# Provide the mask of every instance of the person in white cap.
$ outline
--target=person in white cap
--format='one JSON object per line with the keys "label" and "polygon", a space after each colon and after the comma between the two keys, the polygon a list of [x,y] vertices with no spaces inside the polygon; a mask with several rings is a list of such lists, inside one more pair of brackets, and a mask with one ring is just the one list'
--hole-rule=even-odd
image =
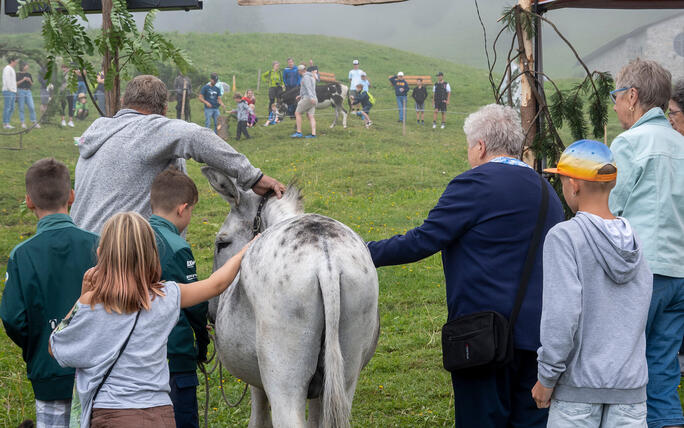
{"label": "person in white cap", "polygon": [[360,83],[362,83],[361,75],[366,73],[359,68],[359,61],[355,58],[352,63],[353,65],[353,69],[349,71],[348,79],[350,80],[349,93],[350,96],[357,96],[356,86]]}
{"label": "person in white cap", "polygon": [[399,112],[399,122],[403,122],[404,118],[404,111],[406,107],[407,97],[410,89],[408,83],[404,78],[404,73],[400,71],[395,75],[388,78],[395,90],[395,95],[397,100],[397,104]]}

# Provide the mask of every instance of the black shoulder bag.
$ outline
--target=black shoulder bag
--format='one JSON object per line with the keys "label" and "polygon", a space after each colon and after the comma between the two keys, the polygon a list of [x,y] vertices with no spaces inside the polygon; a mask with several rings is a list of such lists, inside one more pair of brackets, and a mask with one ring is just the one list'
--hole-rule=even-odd
{"label": "black shoulder bag", "polygon": [[471,368],[500,367],[512,361],[513,357],[513,329],[521,308],[542,236],[548,209],[548,189],[544,179],[540,174],[542,194],[537,222],[531,238],[512,312],[508,320],[501,314],[495,311],[485,311],[458,317],[448,322],[442,327],[443,364],[445,369],[452,372]]}
{"label": "black shoulder bag", "polygon": [[127,345],[137,324],[140,314],[139,310],[136,315],[134,323],[132,328],[122,346],[116,358],[107,371],[96,389],[94,394],[90,402],[94,404],[97,396],[100,390],[103,386],[111,373],[118,360],[121,356],[126,348]]}

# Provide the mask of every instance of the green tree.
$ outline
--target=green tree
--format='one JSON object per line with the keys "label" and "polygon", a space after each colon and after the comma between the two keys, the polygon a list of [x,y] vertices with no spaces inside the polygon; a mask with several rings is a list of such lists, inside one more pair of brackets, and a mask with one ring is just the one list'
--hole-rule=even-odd
{"label": "green tree", "polygon": [[[157,74],[157,63],[169,61],[185,72],[191,67],[191,63],[185,52],[177,48],[166,38],[154,30],[154,20],[158,10],[154,9],[150,10],[145,17],[142,29],[138,29],[133,16],[127,9],[125,0],[103,0],[103,23],[101,31],[88,32],[85,26],[88,20],[81,6],[80,0],[20,0],[19,17],[24,18],[38,11],[43,11],[42,35],[47,56],[47,80],[61,56],[64,60],[64,65],[84,76],[89,97],[100,114],[111,116],[120,108],[120,81],[131,78],[130,73],[134,70],[144,73]],[[92,89],[97,73],[101,70],[105,72],[106,112],[101,111],[94,98]],[[73,72],[68,73],[70,88],[76,87],[77,75]]]}

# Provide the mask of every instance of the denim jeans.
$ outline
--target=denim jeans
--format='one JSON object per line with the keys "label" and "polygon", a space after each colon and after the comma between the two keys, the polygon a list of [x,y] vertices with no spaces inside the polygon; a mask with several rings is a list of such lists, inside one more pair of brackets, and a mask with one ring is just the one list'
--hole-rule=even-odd
{"label": "denim jeans", "polygon": [[216,133],[217,127],[217,122],[220,114],[218,108],[209,108],[205,107],[204,111],[205,117],[205,127],[210,128],[212,127],[210,125],[213,118],[214,127],[213,128]]}
{"label": "denim jeans", "polygon": [[3,97],[4,101],[3,110],[3,125],[9,124],[11,119],[12,114],[14,110],[14,105],[16,96],[16,92],[7,91],[3,91]]}
{"label": "denim jeans", "polygon": [[682,342],[682,338],[684,334],[684,278],[674,278],[655,274],[653,284],[653,291],[646,329],[646,355],[648,366],[649,383],[647,387],[648,399],[648,428],[658,428],[671,425],[684,425],[684,418],[677,389],[681,379],[679,364],[677,354]]}
{"label": "denim jeans", "polygon": [[29,89],[18,89],[17,95],[18,99],[18,104],[20,121],[23,123],[25,122],[25,114],[24,109],[25,105],[28,106],[30,119],[31,122],[36,122],[36,114],[32,94]]}
{"label": "denim jeans", "polygon": [[607,428],[646,428],[646,403],[628,404],[597,404],[569,402],[552,399],[548,419],[548,428],[592,428],[596,427]]}
{"label": "denim jeans", "polygon": [[407,101],[407,96],[396,96],[397,104],[399,112],[399,121],[403,121],[404,117],[404,111],[406,107]]}

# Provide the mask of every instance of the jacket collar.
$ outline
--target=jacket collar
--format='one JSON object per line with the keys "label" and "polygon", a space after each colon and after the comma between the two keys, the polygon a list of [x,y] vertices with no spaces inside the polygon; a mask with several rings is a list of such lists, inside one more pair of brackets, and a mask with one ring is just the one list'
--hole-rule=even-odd
{"label": "jacket collar", "polygon": [[50,230],[59,229],[69,227],[76,227],[73,221],[69,215],[65,214],[50,214],[40,219],[37,224],[37,234]]}
{"label": "jacket collar", "polygon": [[162,217],[156,215],[152,215],[149,219],[151,225],[160,227],[165,228],[177,235],[181,235],[180,234],[177,228],[173,223],[166,219]]}
{"label": "jacket collar", "polygon": [[670,126],[669,122],[665,115],[663,111],[660,107],[654,107],[645,113],[630,129],[633,129],[647,123],[655,125]]}
{"label": "jacket collar", "polygon": [[119,110],[114,116],[114,118],[117,118],[125,114],[134,114],[143,115],[143,113],[133,109],[124,108],[124,109]]}

